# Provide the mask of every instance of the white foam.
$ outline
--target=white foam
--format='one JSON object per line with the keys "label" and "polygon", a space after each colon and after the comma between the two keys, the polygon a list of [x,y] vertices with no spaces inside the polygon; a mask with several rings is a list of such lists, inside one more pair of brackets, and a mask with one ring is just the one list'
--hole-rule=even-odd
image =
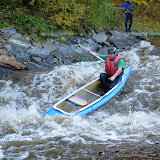
{"label": "white foam", "polygon": [[4,157],[3,150],[1,150],[1,145],[0,148],[0,159],[3,159]]}
{"label": "white foam", "polygon": [[[129,51],[125,51],[121,53],[125,60],[126,66],[133,66],[133,71],[128,81],[130,88],[126,85],[122,93],[111,104],[105,105],[106,108],[101,110],[96,111],[91,115],[84,117],[49,117],[42,118],[38,111],[47,111],[56,102],[60,100],[73,91],[83,85],[97,78],[101,72],[104,72],[105,64],[97,62],[81,62],[71,65],[67,65],[55,67],[52,71],[46,71],[34,73],[34,76],[30,79],[31,83],[23,84],[23,80],[14,84],[12,81],[7,81],[1,80],[1,93],[0,98],[1,102],[0,111],[0,122],[2,126],[0,130],[4,137],[0,139],[1,142],[18,141],[36,141],[37,138],[46,142],[49,138],[55,146],[64,141],[69,143],[98,144],[111,144],[116,141],[139,142],[143,141],[151,145],[152,141],[147,137],[159,135],[160,121],[159,111],[155,112],[149,110],[147,105],[158,98],[154,96],[152,101],[151,97],[144,98],[148,103],[144,107],[139,96],[143,94],[142,98],[151,94],[146,88],[149,83],[151,83],[150,87],[157,92],[156,95],[159,95],[159,80],[159,72],[158,68],[159,64],[159,56],[147,56],[147,63],[141,65],[141,60],[138,52],[146,46],[148,51],[152,47],[149,43],[143,42],[137,48],[133,48]],[[155,82],[147,71],[152,67],[153,67],[151,71],[157,71],[156,80]],[[28,152],[24,152],[18,157],[24,158],[28,156]],[[3,150],[0,150],[0,157],[4,158]],[[17,149],[16,145],[15,148],[10,147],[13,151]],[[143,71],[148,74],[143,75]],[[26,79],[30,76],[26,75]],[[57,142],[53,140],[57,138]]]}

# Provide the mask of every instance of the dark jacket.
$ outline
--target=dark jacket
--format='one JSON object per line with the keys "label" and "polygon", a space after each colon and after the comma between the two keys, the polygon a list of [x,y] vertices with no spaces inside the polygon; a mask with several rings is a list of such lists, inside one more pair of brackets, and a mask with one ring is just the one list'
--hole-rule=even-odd
{"label": "dark jacket", "polygon": [[131,1],[131,3],[128,1],[124,3],[121,7],[121,9],[124,14],[125,10],[128,12],[132,12],[133,10],[133,3]]}

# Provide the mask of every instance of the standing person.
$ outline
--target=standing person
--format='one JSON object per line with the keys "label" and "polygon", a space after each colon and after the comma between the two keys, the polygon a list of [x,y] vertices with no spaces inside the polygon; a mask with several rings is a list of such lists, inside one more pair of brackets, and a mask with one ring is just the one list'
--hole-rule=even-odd
{"label": "standing person", "polygon": [[[125,2],[121,7],[122,12],[124,13],[126,18],[125,21],[126,32],[129,32],[127,31],[131,32],[131,27],[133,23],[133,17],[132,13],[133,9],[133,5],[132,0],[128,0],[130,1]],[[127,25],[128,27],[128,22],[130,19],[129,29],[128,29]]]}
{"label": "standing person", "polygon": [[[113,88],[117,83],[121,77],[121,76],[123,73],[124,67],[125,69],[124,59],[120,56],[117,54],[116,49],[115,47],[110,47],[108,50],[108,56],[106,55],[102,55],[95,52],[93,52],[93,53],[106,61],[105,72],[107,73],[101,73],[100,75],[100,79],[101,85],[103,89],[103,94],[100,96],[103,96],[108,90],[108,86],[109,88],[109,90]],[[86,50],[89,52],[90,52],[90,50]]]}

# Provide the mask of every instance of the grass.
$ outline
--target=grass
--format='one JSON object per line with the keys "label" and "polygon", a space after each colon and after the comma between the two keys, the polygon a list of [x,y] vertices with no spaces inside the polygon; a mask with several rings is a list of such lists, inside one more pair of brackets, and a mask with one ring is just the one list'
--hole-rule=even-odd
{"label": "grass", "polygon": [[[155,33],[160,34],[160,22],[156,22],[147,17],[143,18],[145,17],[135,16],[133,18],[133,24],[131,29],[136,32],[140,32]],[[122,27],[125,31],[125,18],[124,14],[121,14],[120,12],[121,17],[120,15],[119,21],[121,21],[120,26],[118,28],[122,29]]]}
{"label": "grass", "polygon": [[[5,27],[12,27],[16,29],[20,34],[29,36],[31,38],[35,41],[40,41],[41,38],[40,33],[44,32],[45,33],[50,32],[54,32],[60,28],[55,27],[57,26],[50,25],[47,19],[44,15],[38,15],[37,13],[37,16],[32,14],[28,9],[24,8],[20,8],[12,9],[9,7],[8,7],[0,10],[0,29],[4,28]],[[155,22],[146,17],[136,17],[136,15],[133,19],[133,23],[132,28],[133,31],[142,32],[152,33],[156,33],[160,34],[160,22]],[[116,19],[114,24],[108,22],[105,28],[105,30],[115,29],[117,28],[124,29],[125,17],[120,11],[118,14],[118,22]]]}
{"label": "grass", "polygon": [[156,22],[151,20],[148,18],[142,18],[136,17],[134,21],[133,28],[133,30],[140,32],[156,33],[160,34],[160,22]]}

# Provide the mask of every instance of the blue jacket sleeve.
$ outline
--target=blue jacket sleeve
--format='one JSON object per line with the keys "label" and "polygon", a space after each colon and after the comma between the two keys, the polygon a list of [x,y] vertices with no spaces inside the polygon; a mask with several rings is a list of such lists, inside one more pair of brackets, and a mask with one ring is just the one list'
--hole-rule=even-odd
{"label": "blue jacket sleeve", "polygon": [[133,8],[133,3],[131,3],[132,5],[132,10]]}
{"label": "blue jacket sleeve", "polygon": [[122,9],[128,6],[128,3],[126,1],[125,3],[121,5],[121,9],[124,14],[124,9]]}

